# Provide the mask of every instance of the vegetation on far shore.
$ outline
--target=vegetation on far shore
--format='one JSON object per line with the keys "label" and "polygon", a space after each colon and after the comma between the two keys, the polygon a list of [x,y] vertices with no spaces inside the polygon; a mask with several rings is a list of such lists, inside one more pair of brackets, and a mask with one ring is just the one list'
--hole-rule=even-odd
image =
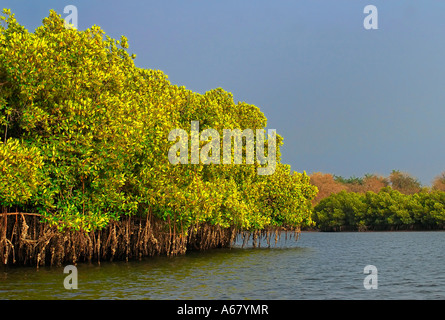
{"label": "vegetation on far shore", "polygon": [[431,188],[423,187],[416,178],[406,173],[395,170],[387,177],[372,175],[366,175],[362,178],[352,177],[348,179],[330,174],[316,173],[311,175],[311,182],[318,187],[319,193],[314,200],[313,220],[319,230],[327,231],[356,230],[360,231],[369,230],[432,230],[445,228],[445,174],[438,175],[434,180]]}

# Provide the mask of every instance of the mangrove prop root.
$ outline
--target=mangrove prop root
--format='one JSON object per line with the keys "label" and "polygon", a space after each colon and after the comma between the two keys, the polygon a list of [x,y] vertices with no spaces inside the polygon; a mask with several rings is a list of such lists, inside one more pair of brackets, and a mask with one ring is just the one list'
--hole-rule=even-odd
{"label": "mangrove prop root", "polygon": [[[262,239],[266,239],[268,247],[273,234],[277,243],[281,230],[276,228],[259,231],[245,231],[234,228],[223,228],[206,224],[196,225],[185,230],[180,227],[173,225],[154,217],[151,213],[144,217],[125,217],[120,221],[111,221],[108,226],[100,230],[88,232],[80,230],[68,230],[61,232],[56,228],[39,221],[39,217],[31,214],[20,214],[8,215],[0,212],[0,264],[6,265],[12,264],[41,266],[48,265],[76,264],[78,262],[95,262],[100,263],[101,260],[119,260],[140,259],[147,256],[162,255],[172,256],[184,253],[188,250],[203,250],[228,247],[233,245],[238,235],[242,236],[244,247],[251,238],[253,247],[259,246]],[[299,230],[292,230],[296,240],[299,234]]]}

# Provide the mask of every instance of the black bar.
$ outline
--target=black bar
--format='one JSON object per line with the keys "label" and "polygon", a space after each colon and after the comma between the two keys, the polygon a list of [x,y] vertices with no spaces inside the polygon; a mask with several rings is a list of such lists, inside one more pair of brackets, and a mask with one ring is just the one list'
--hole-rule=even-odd
{"label": "black bar", "polygon": [[421,312],[423,316],[434,315],[438,312],[442,312],[445,305],[445,300],[428,301],[424,300],[312,300],[178,300],[67,300],[60,301],[45,300],[0,300],[0,310],[10,310],[22,317],[28,314],[32,316],[42,315],[46,316],[54,316],[60,319],[69,316],[92,317],[96,316],[102,319],[109,316],[118,319],[137,316],[143,319],[159,319],[163,320],[178,319],[243,319],[247,318],[266,319],[296,319],[316,317],[349,317],[358,318],[373,317],[377,318],[395,316],[411,316],[415,313]]}

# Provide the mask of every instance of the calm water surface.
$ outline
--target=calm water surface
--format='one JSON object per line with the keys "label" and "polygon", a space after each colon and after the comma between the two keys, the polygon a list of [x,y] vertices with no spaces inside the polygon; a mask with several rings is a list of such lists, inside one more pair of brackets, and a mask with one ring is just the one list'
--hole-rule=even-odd
{"label": "calm water surface", "polygon": [[[191,252],[183,256],[147,258],[141,261],[119,262],[103,262],[99,265],[83,263],[78,264],[78,290],[66,290],[62,282],[67,275],[63,273],[63,267],[47,267],[38,269],[31,267],[0,267],[0,299],[268,299],[445,299],[445,232],[401,232],[333,233],[303,232],[298,241],[281,239],[275,247],[254,249],[238,247],[200,252]],[[374,265],[378,271],[378,289],[365,290],[363,283],[366,276],[363,269],[367,265]]]}

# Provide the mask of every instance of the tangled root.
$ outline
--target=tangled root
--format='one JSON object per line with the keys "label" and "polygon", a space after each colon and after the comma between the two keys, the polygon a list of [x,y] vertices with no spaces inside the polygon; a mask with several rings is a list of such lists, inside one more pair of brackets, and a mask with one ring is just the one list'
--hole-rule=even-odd
{"label": "tangled root", "polygon": [[[101,260],[118,260],[141,259],[148,256],[161,255],[169,256],[183,254],[188,250],[205,250],[215,248],[230,247],[235,241],[237,235],[241,233],[245,246],[252,236],[253,247],[260,246],[261,239],[265,239],[270,247],[270,239],[274,233],[276,243],[280,233],[278,229],[248,232],[236,230],[235,228],[223,228],[206,224],[192,227],[185,230],[180,230],[166,222],[156,218],[150,214],[144,217],[125,217],[120,221],[113,221],[105,228],[90,232],[72,230],[61,232],[55,227],[51,227],[40,221],[37,215],[20,213],[14,214],[0,214],[0,265],[14,264],[42,266],[49,265],[75,264],[80,261],[100,263]],[[296,239],[300,230],[294,230]]]}

